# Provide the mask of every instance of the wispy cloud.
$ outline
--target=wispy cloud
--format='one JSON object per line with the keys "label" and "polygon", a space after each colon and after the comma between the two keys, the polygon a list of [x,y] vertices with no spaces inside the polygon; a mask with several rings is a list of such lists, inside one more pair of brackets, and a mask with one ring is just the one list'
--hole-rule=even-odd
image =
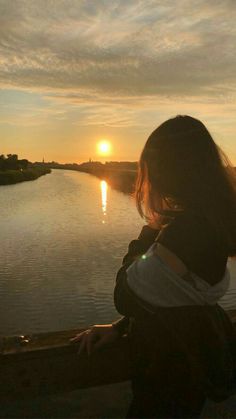
{"label": "wispy cloud", "polygon": [[79,97],[92,92],[98,96],[107,95],[115,96],[182,95],[214,95],[214,90],[223,92],[226,87],[235,89],[236,57],[235,53],[236,31],[235,21],[236,17],[236,1],[171,0],[159,1],[143,0],[97,1],[59,0],[55,1],[39,0],[0,1],[0,63],[0,78],[1,86],[28,88],[56,92],[66,89]]}
{"label": "wispy cloud", "polygon": [[231,152],[236,132],[235,118],[236,110],[236,56],[235,52],[236,36],[236,0],[230,0],[90,0],[0,0],[0,124],[5,143],[27,138],[27,144],[35,141],[34,150],[39,149],[42,139],[55,150],[54,143],[61,141],[61,150],[65,150],[62,143],[67,141],[67,148],[75,146],[79,137],[80,145],[87,149],[87,138],[92,139],[100,133],[109,133],[122,140],[125,148],[130,149],[126,139],[127,133],[133,133],[132,154],[141,148],[143,138],[163,120],[179,113],[191,114],[203,120],[220,142],[224,142]]}

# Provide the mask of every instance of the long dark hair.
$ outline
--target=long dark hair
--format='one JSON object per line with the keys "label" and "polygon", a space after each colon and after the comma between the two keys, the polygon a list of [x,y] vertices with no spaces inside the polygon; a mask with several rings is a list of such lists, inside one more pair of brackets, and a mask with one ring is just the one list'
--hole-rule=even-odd
{"label": "long dark hair", "polygon": [[178,115],[174,118],[167,120],[151,133],[141,154],[135,194],[137,208],[141,216],[147,220],[161,210],[157,205],[157,199],[168,202],[172,200],[186,210],[193,211],[206,217],[214,228],[225,246],[229,256],[236,255],[236,180],[235,171],[227,157],[214,141],[208,130],[202,122],[189,116]]}

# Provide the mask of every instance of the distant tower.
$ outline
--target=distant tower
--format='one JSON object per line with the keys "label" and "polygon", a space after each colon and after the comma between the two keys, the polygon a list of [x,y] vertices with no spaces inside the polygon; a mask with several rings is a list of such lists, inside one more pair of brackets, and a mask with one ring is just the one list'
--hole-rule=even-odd
{"label": "distant tower", "polygon": [[46,162],[44,160],[44,158],[43,156],[42,163]]}
{"label": "distant tower", "polygon": [[89,157],[89,163],[93,162],[92,161],[91,157],[90,159]]}

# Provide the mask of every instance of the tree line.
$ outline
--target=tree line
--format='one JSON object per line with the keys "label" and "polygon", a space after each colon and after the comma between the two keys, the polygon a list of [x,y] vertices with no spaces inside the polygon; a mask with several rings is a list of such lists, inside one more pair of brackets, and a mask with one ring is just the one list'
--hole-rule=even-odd
{"label": "tree line", "polygon": [[27,159],[18,159],[18,155],[16,154],[7,154],[7,156],[3,155],[0,155],[0,171],[13,170],[25,170],[28,168],[29,162]]}

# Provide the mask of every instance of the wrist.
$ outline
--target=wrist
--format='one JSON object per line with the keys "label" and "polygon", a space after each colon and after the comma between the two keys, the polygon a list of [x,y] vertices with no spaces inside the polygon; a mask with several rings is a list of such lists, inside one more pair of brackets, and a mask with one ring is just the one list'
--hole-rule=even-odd
{"label": "wrist", "polygon": [[124,317],[115,321],[111,324],[114,331],[121,337],[125,334],[127,333],[127,331],[129,323],[129,319],[128,317]]}
{"label": "wrist", "polygon": [[119,326],[116,325],[118,324],[111,324],[112,328],[112,330],[116,333],[117,333],[118,336],[122,336],[123,334],[124,333],[120,330]]}

